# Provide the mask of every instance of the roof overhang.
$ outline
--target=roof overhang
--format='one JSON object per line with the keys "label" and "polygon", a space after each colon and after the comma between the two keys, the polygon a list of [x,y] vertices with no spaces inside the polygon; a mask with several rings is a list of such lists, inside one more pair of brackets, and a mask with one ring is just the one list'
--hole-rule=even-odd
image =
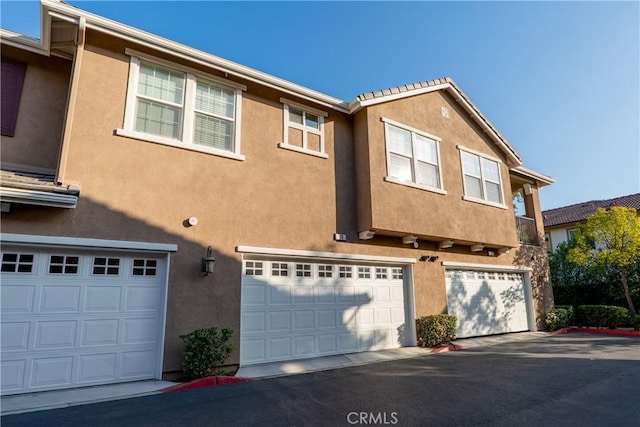
{"label": "roof overhang", "polygon": [[504,154],[506,158],[509,167],[514,167],[522,165],[522,160],[520,156],[506,140],[480,111],[456,85],[452,79],[447,78],[438,80],[439,83],[433,84],[430,81],[428,86],[407,90],[392,92],[389,90],[383,91],[382,95],[373,97],[368,99],[362,99],[362,96],[357,97],[349,103],[349,111],[352,115],[361,109],[369,106],[401,99],[422,94],[443,90],[450,94],[461,106],[489,137]]}
{"label": "roof overhang", "polygon": [[541,187],[552,184],[556,181],[552,177],[545,175],[539,173],[521,166],[517,166],[510,169],[510,171],[525,178],[535,181],[535,182],[538,187]]}
{"label": "roof overhang", "polygon": [[52,20],[65,21],[97,31],[144,46],[199,64],[254,82],[344,113],[348,113],[348,106],[344,101],[301,86],[233,62],[134,28],[87,12],[59,1],[51,0],[41,0],[41,30],[43,47],[50,51],[51,47]]}

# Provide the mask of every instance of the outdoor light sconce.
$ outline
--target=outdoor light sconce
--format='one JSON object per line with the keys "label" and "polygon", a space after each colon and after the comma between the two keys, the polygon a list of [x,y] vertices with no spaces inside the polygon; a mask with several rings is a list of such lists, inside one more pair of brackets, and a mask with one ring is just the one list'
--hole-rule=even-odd
{"label": "outdoor light sconce", "polygon": [[215,259],[212,255],[212,247],[210,246],[207,248],[207,252],[206,257],[202,258],[202,272],[205,277],[209,274],[214,272]]}

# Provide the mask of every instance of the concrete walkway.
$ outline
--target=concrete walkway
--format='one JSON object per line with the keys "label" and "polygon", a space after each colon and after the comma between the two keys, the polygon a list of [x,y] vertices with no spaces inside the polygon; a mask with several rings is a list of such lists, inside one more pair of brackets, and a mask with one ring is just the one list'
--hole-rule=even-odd
{"label": "concrete walkway", "polygon": [[[141,381],[128,383],[24,394],[0,397],[0,411],[2,415],[58,408],[141,396],[159,393],[164,389],[177,384],[172,382],[160,381]],[[405,347],[401,348],[315,358],[289,362],[271,363],[240,368],[235,376],[258,379],[283,376],[380,362],[418,357],[432,354],[431,349],[416,347]],[[547,336],[548,332],[525,332],[519,333],[457,340],[452,343],[462,349],[467,348],[491,346],[509,342],[525,341]]]}

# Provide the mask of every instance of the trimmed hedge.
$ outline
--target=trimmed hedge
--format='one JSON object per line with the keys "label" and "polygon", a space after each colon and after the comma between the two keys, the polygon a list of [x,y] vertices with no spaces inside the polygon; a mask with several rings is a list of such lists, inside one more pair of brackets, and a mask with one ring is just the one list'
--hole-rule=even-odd
{"label": "trimmed hedge", "polygon": [[572,310],[565,308],[556,307],[556,308],[548,311],[545,317],[545,324],[547,329],[553,331],[571,326],[572,314]]}
{"label": "trimmed hedge", "polygon": [[455,339],[457,320],[456,315],[442,314],[423,316],[416,320],[418,344],[419,346],[436,347],[448,344]]}
{"label": "trimmed hedge", "polygon": [[232,348],[231,338],[233,334],[233,330],[229,328],[218,329],[214,325],[213,327],[197,329],[180,337],[185,343],[183,370],[188,376],[195,379],[209,376],[217,373],[217,367],[223,364],[232,352]]}
{"label": "trimmed hedge", "polygon": [[557,305],[556,304],[555,309],[564,309],[568,311],[569,311],[570,317],[569,324],[568,326],[575,324],[575,311],[574,306],[570,305]]}
{"label": "trimmed hedge", "polygon": [[624,325],[628,321],[629,315],[629,310],[623,307],[600,305],[582,305],[577,308],[576,318],[576,322],[579,326],[602,327],[606,327],[613,329]]}
{"label": "trimmed hedge", "polygon": [[638,314],[630,318],[630,326],[636,331],[640,331],[640,314]]}

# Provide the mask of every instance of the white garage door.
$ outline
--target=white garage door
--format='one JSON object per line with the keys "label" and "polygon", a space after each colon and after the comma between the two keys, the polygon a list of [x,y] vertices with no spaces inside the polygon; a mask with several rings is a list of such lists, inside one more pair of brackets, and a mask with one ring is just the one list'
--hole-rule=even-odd
{"label": "white garage door", "polygon": [[402,267],[366,265],[342,265],[303,261],[254,260],[245,262],[242,283],[241,348],[241,366],[253,364],[397,347],[402,345],[402,332],[405,322],[405,297]]}
{"label": "white garage door", "polygon": [[446,285],[448,313],[458,316],[458,324],[456,336],[459,338],[525,331],[529,330],[528,322],[527,295],[523,274],[508,272],[477,271],[464,269],[446,269]]}
{"label": "white garage door", "polygon": [[161,375],[161,351],[163,328],[166,273],[165,259],[162,255],[99,251],[95,252],[64,250],[50,250],[3,247],[2,254],[0,295],[1,299],[1,394],[11,394],[110,383],[157,378]]}

